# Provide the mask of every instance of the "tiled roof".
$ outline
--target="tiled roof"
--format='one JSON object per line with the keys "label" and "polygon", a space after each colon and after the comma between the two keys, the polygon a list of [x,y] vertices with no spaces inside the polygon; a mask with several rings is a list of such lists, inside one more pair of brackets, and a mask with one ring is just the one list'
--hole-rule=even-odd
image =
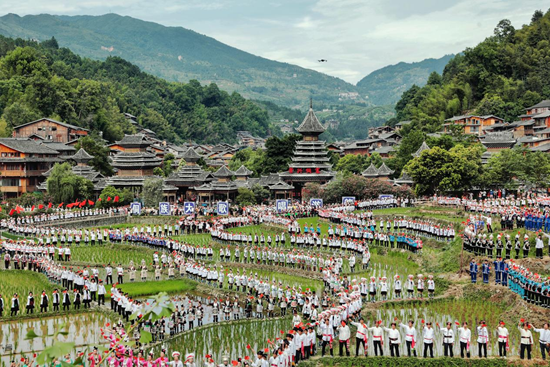
{"label": "tiled roof", "polygon": [[81,162],[85,162],[89,161],[95,157],[93,156],[92,156],[86,152],[83,148],[80,148],[80,149],[77,153],[70,157],[74,160],[78,162],[81,161]]}
{"label": "tiled roof", "polygon": [[16,130],[22,127],[46,120],[60,125],[71,129],[89,131],[89,130],[82,127],[77,126],[65,123],[48,118],[40,118],[40,119],[19,125],[13,128]]}
{"label": "tiled roof", "polygon": [[412,153],[413,157],[419,157],[423,151],[432,149],[427,145],[425,141],[424,141],[417,151],[413,154]]}
{"label": "tiled roof", "polygon": [[390,169],[390,168],[386,166],[385,162],[379,167],[378,171],[378,175],[383,176],[388,176],[394,173],[394,171]]}
{"label": "tiled roof", "polygon": [[122,140],[118,141],[117,144],[122,145],[148,145],[152,144],[147,139],[145,135],[141,134],[137,134],[133,135],[125,135]]}
{"label": "tiled roof", "polygon": [[362,172],[362,175],[366,177],[374,177],[378,176],[378,170],[374,165],[372,162],[371,165],[366,169]]}
{"label": "tiled roof", "polygon": [[301,133],[324,133],[325,129],[316,116],[311,106],[309,110],[301,125],[295,130]]}
{"label": "tiled roof", "polygon": [[241,166],[238,170],[234,172],[235,176],[248,176],[252,175],[253,172],[243,165],[241,165]]}
{"label": "tiled roof", "polygon": [[213,174],[214,177],[230,177],[234,175],[234,172],[231,171],[224,165],[214,173]]}
{"label": "tiled roof", "polygon": [[536,108],[550,108],[550,100],[544,100],[532,106],[527,108],[527,110],[533,109]]}
{"label": "tiled roof", "polygon": [[182,156],[183,159],[187,161],[199,160],[202,157],[193,149],[195,148],[190,147]]}
{"label": "tiled roof", "polygon": [[0,143],[7,147],[22,153],[29,154],[48,154],[50,155],[59,154],[59,152],[31,139],[23,138],[1,138]]}

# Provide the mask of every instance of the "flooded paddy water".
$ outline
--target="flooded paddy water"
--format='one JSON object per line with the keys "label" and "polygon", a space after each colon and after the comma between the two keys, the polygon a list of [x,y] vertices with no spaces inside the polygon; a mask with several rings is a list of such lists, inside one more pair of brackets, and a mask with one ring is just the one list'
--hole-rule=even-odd
{"label": "flooded paddy water", "polygon": [[[382,320],[383,326],[389,327],[396,318],[405,325],[409,320],[413,320],[418,334],[418,351],[422,352],[422,320],[431,322],[435,330],[434,351],[435,356],[443,356],[443,343],[440,328],[445,327],[447,322],[451,322],[455,335],[455,341],[458,335],[456,320],[460,323],[467,322],[472,334],[471,341],[471,350],[472,356],[477,356],[477,343],[476,328],[482,319],[486,323],[489,333],[488,355],[498,356],[497,327],[501,320],[500,318],[504,310],[496,304],[475,302],[467,300],[438,300],[429,302],[420,302],[412,304],[383,304],[375,311],[368,314],[366,322],[371,326],[378,320]],[[510,355],[516,355],[519,351],[519,332],[516,324],[506,324],[510,334]],[[458,342],[455,342],[455,356],[459,351]],[[389,344],[385,343],[385,353],[389,353]],[[406,352],[403,341],[401,352]],[[533,332],[533,336],[538,337],[538,333]],[[438,322],[439,327],[435,326]]]}
{"label": "flooded paddy water", "polygon": [[[239,356],[243,356],[247,355],[253,357],[253,352],[265,347],[267,340],[273,340],[282,336],[281,331],[285,332],[293,326],[290,318],[285,319],[249,320],[228,324],[212,325],[183,334],[163,344],[168,348],[168,352],[176,350],[182,353],[195,353],[197,360],[201,361],[206,354],[212,355],[214,360],[221,361],[222,357],[226,352],[229,356],[230,360],[235,359]],[[158,351],[161,346],[153,347],[153,351]],[[251,351],[246,348],[247,344],[251,345]]]}
{"label": "flooded paddy water", "polygon": [[[0,360],[2,364],[9,366],[10,360],[19,360],[23,355],[31,357],[33,352],[39,352],[50,345],[54,342],[53,338],[48,336],[54,332],[56,326],[65,322],[68,335],[59,335],[58,340],[64,342],[74,342],[78,350],[83,349],[87,346],[97,345],[103,342],[100,333],[100,328],[111,321],[107,315],[100,313],[89,312],[80,314],[72,314],[64,316],[57,316],[34,319],[9,321],[3,321],[0,325]],[[28,330],[32,330],[41,337],[30,340],[25,340]]]}

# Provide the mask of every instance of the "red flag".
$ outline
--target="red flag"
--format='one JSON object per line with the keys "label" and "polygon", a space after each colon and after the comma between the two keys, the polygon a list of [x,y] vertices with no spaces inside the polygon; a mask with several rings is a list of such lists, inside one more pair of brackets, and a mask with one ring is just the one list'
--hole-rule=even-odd
{"label": "red flag", "polygon": [[34,205],[31,207],[31,211],[34,211],[35,210],[35,206]]}
{"label": "red flag", "polygon": [[114,200],[115,204],[117,202],[119,202],[119,196],[117,196],[119,195],[115,196]]}
{"label": "red flag", "polygon": [[44,209],[44,205],[43,204],[39,204],[38,208],[39,210]]}
{"label": "red flag", "polygon": [[93,201],[89,200],[88,201],[88,205],[94,205],[95,203]]}
{"label": "red flag", "polygon": [[24,211],[24,210],[21,206],[17,205],[15,209],[15,210],[18,214],[22,211]]}
{"label": "red flag", "polygon": [[108,202],[111,201],[111,197],[109,196],[107,199]]}
{"label": "red flag", "polygon": [[74,204],[72,202],[70,205],[69,203],[66,207],[70,209],[72,209],[72,208]]}
{"label": "red flag", "polygon": [[86,200],[85,200],[81,202],[79,206],[79,207],[83,208],[82,207],[86,205]]}
{"label": "red flag", "polygon": [[0,212],[2,212],[2,208],[0,206]]}
{"label": "red flag", "polygon": [[64,202],[63,204],[63,202],[59,204],[58,207],[59,208],[63,207]]}
{"label": "red flag", "polygon": [[48,209],[51,209],[53,205],[51,202],[49,202],[48,207]]}
{"label": "red flag", "polygon": [[81,203],[77,200],[72,204],[77,205],[79,205]]}
{"label": "red flag", "polygon": [[11,209],[9,213],[9,216],[11,216],[15,213],[15,209]]}

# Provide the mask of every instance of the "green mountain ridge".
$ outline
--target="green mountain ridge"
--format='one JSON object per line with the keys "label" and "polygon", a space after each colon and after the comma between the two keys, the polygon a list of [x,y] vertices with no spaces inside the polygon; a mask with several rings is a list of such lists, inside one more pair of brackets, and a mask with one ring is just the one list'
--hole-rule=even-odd
{"label": "green mountain ridge", "polygon": [[79,55],[99,60],[112,56],[119,56],[137,65],[144,71],[171,81],[187,82],[194,78],[203,84],[216,83],[221,89],[229,92],[237,91],[248,98],[265,100],[292,107],[305,107],[310,97],[327,103],[338,102],[338,94],[342,92],[354,92],[357,87],[338,78],[300,67],[259,57],[224,44],[212,38],[181,27],[170,27],[125,16],[110,14],[99,16],[55,16],[46,14],[21,16],[9,14],[0,18],[0,34],[10,37],[17,37],[42,41],[55,37],[62,47],[67,47]]}
{"label": "green mountain ridge", "polygon": [[[115,14],[108,14],[100,16],[57,16],[45,14],[21,16],[8,14],[0,18],[0,35],[15,38],[32,39],[43,41],[55,37],[61,47],[67,47],[80,56],[102,61],[111,56],[118,56],[140,67],[143,71],[170,81],[187,82],[194,79],[204,84],[216,83],[220,89],[230,92],[237,91],[246,98],[271,102],[284,106],[306,110],[310,96],[319,103],[349,105],[359,102],[369,105],[393,105],[400,97],[402,93],[413,85],[424,85],[432,71],[442,72],[445,62],[440,61],[452,56],[434,60],[430,59],[411,64],[401,63],[376,70],[361,80],[356,86],[338,78],[294,65],[262,58],[227,45],[212,38],[182,27],[168,27],[155,23]],[[341,101],[339,93],[356,92],[361,95],[357,100],[345,99]]]}
{"label": "green mountain ridge", "polygon": [[170,82],[143,72],[135,65],[119,57],[110,57],[103,61],[82,58],[66,48],[59,48],[55,38],[41,43],[0,36],[0,136],[9,136],[11,128],[43,117],[47,117],[87,128],[111,142],[122,138],[125,133],[136,133],[135,128],[122,116],[125,111],[137,117],[141,125],[156,132],[158,138],[178,143],[189,141],[204,143],[236,142],[237,131],[246,130],[255,135],[264,137],[271,135],[268,112],[235,92],[230,94],[220,90],[215,83],[204,86],[195,80],[185,83]]}
{"label": "green mountain ridge", "polygon": [[430,76],[427,84],[423,87],[414,86],[407,90],[396,105],[397,116],[387,123],[391,125],[402,120],[413,120],[403,132],[421,130],[429,133],[438,131],[446,118],[469,113],[484,115],[494,114],[510,122],[517,121],[518,117],[525,112],[525,108],[550,98],[550,88],[547,81],[550,77],[550,11],[544,13],[538,9],[533,15],[530,24],[515,28],[507,18],[500,21],[495,28],[493,35],[471,48],[467,48],[462,54],[451,59],[445,67],[443,74]]}
{"label": "green mountain ridge", "polygon": [[421,86],[425,85],[430,74],[435,71],[439,74],[443,72],[445,65],[456,55],[450,54],[437,59],[431,58],[416,62],[411,63],[401,62],[397,64],[387,66],[372,72],[357,83],[357,86],[363,96],[368,96],[368,101],[376,105],[387,105],[396,103],[404,92],[414,85]]}

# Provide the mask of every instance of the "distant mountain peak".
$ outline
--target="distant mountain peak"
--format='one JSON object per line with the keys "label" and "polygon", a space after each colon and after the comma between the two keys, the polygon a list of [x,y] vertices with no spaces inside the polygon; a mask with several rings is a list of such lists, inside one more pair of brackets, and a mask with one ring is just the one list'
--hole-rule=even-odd
{"label": "distant mountain peak", "polygon": [[374,71],[359,81],[357,86],[362,95],[366,95],[371,103],[379,105],[394,104],[400,99],[401,95],[413,85],[423,86],[427,82],[429,74],[435,71],[441,74],[445,66],[454,55],[450,54],[437,59],[433,58],[429,58],[418,62],[400,62],[394,65],[389,65]]}
{"label": "distant mountain peak", "polygon": [[357,87],[338,78],[290,64],[266,59],[224,44],[212,38],[182,27],[168,27],[155,23],[113,13],[98,16],[33,15],[23,17],[7,15],[0,18],[0,34],[10,37],[20,37],[26,39],[46,40],[54,36],[61,47],[67,47],[82,56],[101,60],[110,55],[119,56],[137,65],[145,71],[168,80],[184,82],[195,79],[204,84],[215,83],[228,92],[237,91],[245,97],[270,101],[287,106],[300,106],[305,109],[310,96],[323,103],[338,103],[340,92],[355,92]]}

